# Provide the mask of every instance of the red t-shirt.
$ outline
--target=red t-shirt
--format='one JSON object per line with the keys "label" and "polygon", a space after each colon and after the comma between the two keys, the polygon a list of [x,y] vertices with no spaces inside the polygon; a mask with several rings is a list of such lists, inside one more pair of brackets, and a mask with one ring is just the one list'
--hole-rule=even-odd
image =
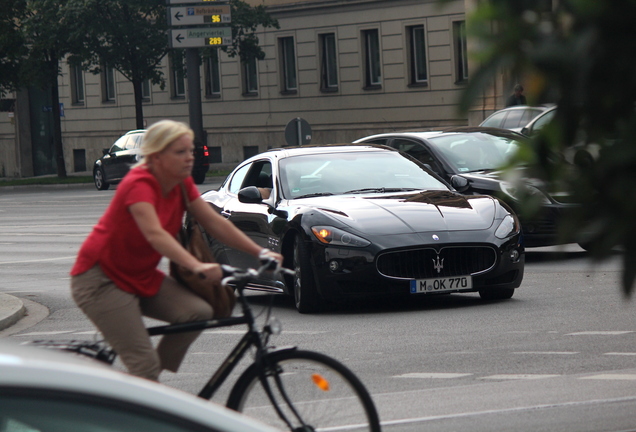
{"label": "red t-shirt", "polygon": [[[158,291],[165,275],[157,267],[162,257],[148,242],[142,234],[129,210],[130,205],[139,202],[147,202],[153,205],[163,228],[172,235],[176,235],[180,228],[185,209],[181,186],[176,186],[167,196],[163,196],[159,182],[144,166],[131,169],[118,186],[115,195],[106,211],[82,245],[70,274],[74,276],[83,273],[98,264],[109,278],[122,290],[144,297],[155,295]],[[191,177],[184,181],[190,202],[198,197],[199,193]]]}

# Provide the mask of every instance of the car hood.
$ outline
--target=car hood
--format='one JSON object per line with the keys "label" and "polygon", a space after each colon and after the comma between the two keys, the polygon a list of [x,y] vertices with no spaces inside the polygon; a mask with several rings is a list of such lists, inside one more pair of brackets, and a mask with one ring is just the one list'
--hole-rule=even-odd
{"label": "car hood", "polygon": [[465,196],[449,191],[423,191],[414,193],[333,196],[301,199],[293,202],[295,204],[317,210],[362,233],[371,232],[381,235],[430,232],[477,230],[486,230],[492,226],[496,215],[496,202],[493,198],[485,196]]}

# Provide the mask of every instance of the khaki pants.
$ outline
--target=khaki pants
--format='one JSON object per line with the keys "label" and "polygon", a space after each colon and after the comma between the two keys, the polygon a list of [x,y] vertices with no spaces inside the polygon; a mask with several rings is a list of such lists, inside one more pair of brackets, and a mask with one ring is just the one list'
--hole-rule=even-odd
{"label": "khaki pants", "polygon": [[71,278],[71,289],[73,298],[77,304],[99,330],[107,341],[118,354],[126,367],[131,374],[156,381],[163,368],[176,373],[190,345],[199,335],[201,331],[164,335],[155,350],[142,319],[144,316],[172,323],[181,323],[212,318],[213,312],[209,304],[170,277],[166,276],[157,295],[149,298],[140,297],[120,289],[103,272],[98,265],[84,273]]}

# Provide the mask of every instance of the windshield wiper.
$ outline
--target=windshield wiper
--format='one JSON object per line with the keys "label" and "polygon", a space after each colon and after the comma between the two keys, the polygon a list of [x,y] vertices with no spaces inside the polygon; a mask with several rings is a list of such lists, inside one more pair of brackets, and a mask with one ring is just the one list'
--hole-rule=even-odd
{"label": "windshield wiper", "polygon": [[379,188],[365,188],[352,190],[342,193],[345,194],[355,194],[371,192],[387,193],[388,192],[402,192],[407,191],[422,190],[419,188],[386,188],[383,187]]}
{"label": "windshield wiper", "polygon": [[294,197],[294,199],[309,198],[313,197],[328,196],[334,195],[333,193],[329,192],[319,192],[315,193],[312,193],[303,195],[296,197]]}

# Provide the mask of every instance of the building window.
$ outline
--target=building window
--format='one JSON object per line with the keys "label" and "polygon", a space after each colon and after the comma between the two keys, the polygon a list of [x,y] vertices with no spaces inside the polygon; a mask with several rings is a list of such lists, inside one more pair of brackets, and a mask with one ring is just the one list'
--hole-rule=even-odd
{"label": "building window", "polygon": [[84,94],[84,87],[83,72],[81,67],[74,65],[70,65],[71,90],[72,102],[75,104],[83,104],[85,99]]}
{"label": "building window", "polygon": [[208,97],[219,97],[221,92],[220,85],[220,67],[218,53],[218,49],[211,49],[211,55],[205,59],[205,95]]}
{"label": "building window", "polygon": [[142,99],[145,101],[149,101],[151,98],[151,83],[149,79],[145,79],[147,80],[142,81],[141,91],[142,95]]}
{"label": "building window", "polygon": [[422,85],[426,84],[428,80],[426,51],[425,34],[425,30],[423,25],[418,25],[416,26],[407,27],[407,33],[409,53],[410,81],[410,85]]}
{"label": "building window", "polygon": [[247,59],[242,61],[244,95],[252,95],[257,94],[258,90],[258,82],[257,61],[256,57],[252,56]]}
{"label": "building window", "polygon": [[107,102],[114,101],[116,96],[115,79],[115,69],[105,64],[102,64],[101,72],[102,92],[102,101]]}
{"label": "building window", "polygon": [[379,42],[379,34],[377,29],[367,30],[363,31],[364,54],[365,76],[365,88],[378,88],[382,85],[381,76],[380,49]]}
{"label": "building window", "polygon": [[170,60],[171,76],[170,74],[172,93],[172,97],[177,98],[184,98],[186,93],[185,84],[185,76],[184,55],[183,50],[172,50]]}
{"label": "building window", "polygon": [[455,60],[456,82],[463,82],[468,80],[468,61],[467,50],[466,27],[465,21],[453,22],[453,30],[454,46]]}
{"label": "building window", "polygon": [[279,48],[280,68],[282,72],[281,80],[282,79],[281,87],[283,93],[295,93],[297,90],[296,57],[295,56],[294,37],[284,37],[279,39]]}
{"label": "building window", "polygon": [[332,33],[320,35],[321,65],[321,90],[326,91],[338,91],[338,78],[337,55],[335,34]]}

